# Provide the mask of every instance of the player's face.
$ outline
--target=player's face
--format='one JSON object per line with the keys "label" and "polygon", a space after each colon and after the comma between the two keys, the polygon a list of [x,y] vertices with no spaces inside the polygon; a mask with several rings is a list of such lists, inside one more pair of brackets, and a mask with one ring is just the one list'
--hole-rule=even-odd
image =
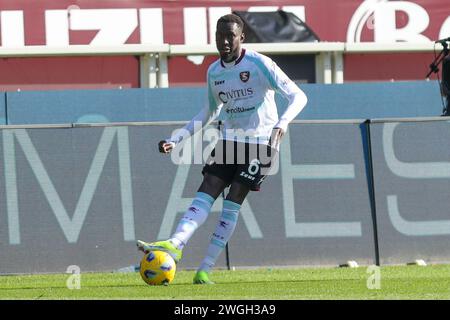
{"label": "player's face", "polygon": [[217,25],[216,38],[216,45],[220,55],[221,59],[225,62],[231,62],[235,60],[239,57],[241,50],[241,44],[244,40],[244,36],[241,29],[239,28],[237,24],[233,22],[234,23],[220,23]]}

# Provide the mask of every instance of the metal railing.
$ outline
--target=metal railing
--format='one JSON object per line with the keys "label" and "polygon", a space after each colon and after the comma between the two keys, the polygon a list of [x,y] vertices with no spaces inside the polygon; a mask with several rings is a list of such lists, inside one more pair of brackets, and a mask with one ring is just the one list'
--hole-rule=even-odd
{"label": "metal railing", "polygon": [[[18,48],[6,48],[0,47],[0,58],[21,57],[83,56],[133,55],[140,57],[140,86],[144,88],[169,87],[168,74],[168,58],[172,56],[204,56],[217,54],[215,45],[174,45],[164,44],[158,45],[136,44],[123,44],[125,45],[108,47],[84,45],[72,45],[64,47],[40,46],[26,46]],[[316,42],[312,43],[263,43],[257,44],[253,43],[245,44],[245,47],[266,54],[280,54],[291,55],[316,54],[316,82],[328,84],[344,82],[344,55],[348,54],[405,53],[432,52],[436,50],[442,50],[442,45],[433,42],[423,43],[380,43],[366,42],[354,43],[332,42]]]}

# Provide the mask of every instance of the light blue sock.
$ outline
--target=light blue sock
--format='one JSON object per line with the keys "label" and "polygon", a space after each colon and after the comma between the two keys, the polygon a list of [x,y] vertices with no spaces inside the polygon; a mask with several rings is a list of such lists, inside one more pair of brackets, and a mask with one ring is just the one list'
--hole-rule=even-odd
{"label": "light blue sock", "polygon": [[195,197],[191,205],[187,210],[180,221],[177,227],[175,232],[169,240],[179,249],[183,249],[183,248],[194,233],[196,229],[200,226],[205,222],[213,204],[215,200],[214,198],[207,194],[202,192],[197,192]]}
{"label": "light blue sock", "polygon": [[209,246],[208,246],[206,255],[201,264],[198,270],[200,270],[208,272],[212,269],[227,243],[230,239],[235,229],[237,223],[239,212],[241,205],[228,200],[223,200],[223,210],[218,223],[216,227],[215,231],[212,236]]}

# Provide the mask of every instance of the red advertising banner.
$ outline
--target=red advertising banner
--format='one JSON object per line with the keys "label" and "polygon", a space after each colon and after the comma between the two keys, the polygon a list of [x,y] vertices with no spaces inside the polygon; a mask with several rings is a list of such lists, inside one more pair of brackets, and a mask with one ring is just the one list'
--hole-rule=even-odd
{"label": "red advertising banner", "polygon": [[[14,37],[18,43],[24,41],[24,45],[54,45],[66,42],[71,44],[120,43],[129,43],[162,42],[173,44],[187,43],[194,40],[211,42],[213,28],[218,17],[233,10],[258,11],[273,11],[281,9],[295,13],[307,23],[323,41],[415,41],[434,40],[450,32],[450,4],[445,0],[388,1],[384,0],[343,0],[339,1],[321,0],[294,0],[264,1],[246,0],[232,1],[212,0],[206,1],[168,1],[132,0],[117,1],[107,0],[35,0],[0,0],[2,46],[9,46],[4,41]],[[196,38],[192,36],[193,30],[197,34]]]}
{"label": "red advertising banner", "polygon": [[[322,41],[359,42],[427,42],[450,36],[450,6],[447,0],[425,0],[403,1],[373,0],[342,0],[338,1],[322,0],[282,0],[278,1],[236,0],[185,1],[177,0],[156,1],[146,0],[34,0],[0,0],[0,47],[6,48],[37,45],[55,46],[74,45],[116,45],[138,43],[201,44],[214,43],[215,23],[220,16],[234,10],[245,11],[274,11],[280,9],[294,13],[307,23]],[[211,60],[207,59],[201,64],[197,65],[182,58],[171,58],[169,62],[169,82],[173,85],[189,84],[203,82],[204,72]],[[353,68],[352,63],[370,66],[362,56],[354,56],[345,58],[346,80],[351,81],[385,79],[382,75],[377,75],[378,71],[384,72],[382,68],[360,70]],[[117,57],[128,65],[133,73],[126,76],[120,85],[124,87],[132,87],[137,85],[136,60],[130,57]],[[403,53],[398,59],[400,72],[399,79],[420,76],[405,69]],[[14,67],[11,63],[18,63],[16,59],[10,59],[9,64],[2,59],[0,65],[1,74]],[[410,55],[413,63],[430,55]],[[52,69],[51,65],[55,59],[48,60],[36,59],[35,63],[45,62]],[[0,86],[9,84],[0,74]],[[73,59],[74,71],[79,70],[80,66]],[[392,61],[392,66],[386,70],[392,70],[397,61]],[[121,83],[111,83],[112,88]],[[101,62],[107,58],[95,58]],[[178,74],[172,70],[183,70]],[[380,55],[381,61],[388,62]],[[112,75],[106,71],[105,76]]]}

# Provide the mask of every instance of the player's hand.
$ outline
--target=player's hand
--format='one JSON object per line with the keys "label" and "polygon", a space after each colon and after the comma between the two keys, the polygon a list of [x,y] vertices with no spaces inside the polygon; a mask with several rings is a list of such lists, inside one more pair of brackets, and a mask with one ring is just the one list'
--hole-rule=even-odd
{"label": "player's hand", "polygon": [[274,128],[272,131],[271,137],[269,143],[269,145],[273,148],[277,149],[278,148],[282,138],[283,137],[285,132],[280,128]]}
{"label": "player's hand", "polygon": [[166,154],[171,152],[172,151],[174,147],[174,143],[172,142],[168,142],[164,140],[163,140],[158,143],[159,151],[159,152],[164,153]]}

